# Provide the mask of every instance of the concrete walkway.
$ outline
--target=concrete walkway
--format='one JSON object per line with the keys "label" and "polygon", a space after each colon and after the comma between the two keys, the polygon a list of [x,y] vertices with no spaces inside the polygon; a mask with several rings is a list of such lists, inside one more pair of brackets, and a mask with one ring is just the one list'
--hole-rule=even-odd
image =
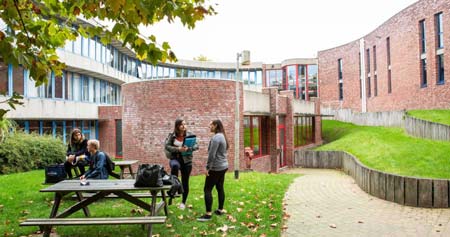
{"label": "concrete walkway", "polygon": [[283,235],[287,237],[310,236],[411,236],[450,236],[450,209],[438,209],[416,208],[400,205],[373,197],[364,192],[355,184],[353,179],[342,172],[334,170],[314,169],[292,169],[285,172],[292,173],[299,173],[303,175],[295,180],[290,186],[285,198],[287,212],[290,216],[287,223],[288,228]]}

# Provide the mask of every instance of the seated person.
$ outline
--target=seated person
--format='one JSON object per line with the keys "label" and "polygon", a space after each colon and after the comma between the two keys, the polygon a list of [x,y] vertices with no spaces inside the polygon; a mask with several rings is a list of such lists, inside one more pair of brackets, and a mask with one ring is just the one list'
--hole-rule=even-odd
{"label": "seated person", "polygon": [[91,163],[89,170],[83,175],[80,178],[80,180],[89,179],[108,179],[108,171],[106,167],[107,163],[106,160],[106,156],[104,152],[100,151],[99,152],[100,144],[98,140],[89,140],[87,143],[87,147],[89,154],[90,152],[90,157],[89,159]]}
{"label": "seated person", "polygon": [[66,161],[64,164],[65,170],[69,178],[72,179],[72,173],[71,171],[74,166],[78,167],[81,173],[81,175],[85,173],[85,167],[88,163],[88,158],[89,154],[87,150],[87,139],[85,139],[83,135],[79,129],[75,128],[71,133],[70,142],[69,142],[66,154]]}

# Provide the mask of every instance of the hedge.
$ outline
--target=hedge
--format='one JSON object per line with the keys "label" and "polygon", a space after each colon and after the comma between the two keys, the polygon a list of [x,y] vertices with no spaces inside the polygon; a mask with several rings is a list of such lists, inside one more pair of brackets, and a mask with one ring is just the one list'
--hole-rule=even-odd
{"label": "hedge", "polygon": [[17,132],[5,138],[5,139],[0,145],[0,174],[4,174],[20,172],[43,168],[50,164],[60,163],[64,161],[65,153],[65,146],[61,140],[48,135],[41,136],[34,134],[26,134],[22,132]]}

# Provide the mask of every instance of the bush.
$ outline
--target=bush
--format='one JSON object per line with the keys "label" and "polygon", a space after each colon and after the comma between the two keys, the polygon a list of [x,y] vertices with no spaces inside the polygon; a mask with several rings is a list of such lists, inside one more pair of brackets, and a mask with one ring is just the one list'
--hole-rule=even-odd
{"label": "bush", "polygon": [[41,136],[34,134],[26,134],[22,132],[17,132],[5,138],[5,139],[0,145],[0,174],[4,174],[27,171],[34,169],[44,168],[46,166],[50,164],[60,163],[64,161],[65,153],[65,147],[62,141],[58,139],[55,139],[50,135]]}

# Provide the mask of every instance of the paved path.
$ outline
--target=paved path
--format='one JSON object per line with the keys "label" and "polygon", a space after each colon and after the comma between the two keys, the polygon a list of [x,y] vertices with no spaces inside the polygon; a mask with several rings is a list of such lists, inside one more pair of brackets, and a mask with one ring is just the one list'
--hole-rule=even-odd
{"label": "paved path", "polygon": [[287,224],[288,228],[283,235],[287,237],[310,236],[402,236],[450,236],[450,209],[433,209],[408,207],[385,201],[369,195],[362,190],[355,184],[353,179],[342,172],[334,170],[316,169],[292,169],[285,172],[304,174],[293,182],[286,194],[287,213],[291,215]]}

